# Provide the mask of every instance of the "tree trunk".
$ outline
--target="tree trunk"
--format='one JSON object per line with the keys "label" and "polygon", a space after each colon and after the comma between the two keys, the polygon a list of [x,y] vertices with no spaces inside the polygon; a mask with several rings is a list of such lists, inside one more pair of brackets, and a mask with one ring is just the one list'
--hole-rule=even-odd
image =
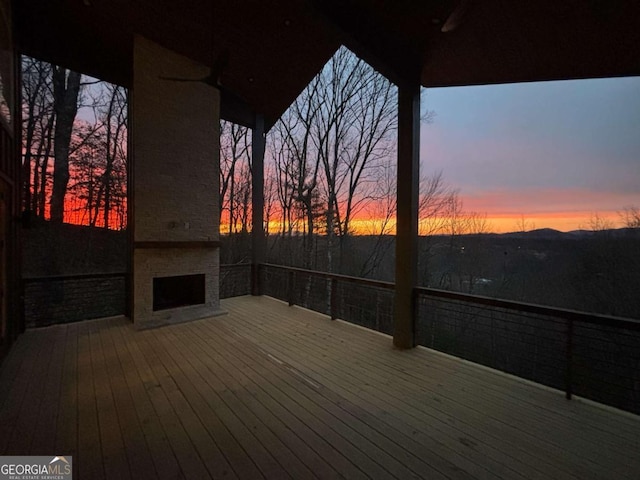
{"label": "tree trunk", "polygon": [[109,217],[111,206],[111,199],[112,175],[116,152],[119,131],[112,133],[112,119],[117,92],[116,88],[111,93],[107,112],[105,125],[106,129],[106,164],[102,179],[102,183],[104,191],[104,202],[103,221],[105,230],[109,228]]}
{"label": "tree trunk", "polygon": [[62,223],[64,215],[64,202],[69,179],[69,152],[72,130],[78,107],[78,98],[81,74],[58,67],[53,67],[54,109],[56,116],[56,125],[54,137],[54,162],[53,185],[50,215],[53,222]]}

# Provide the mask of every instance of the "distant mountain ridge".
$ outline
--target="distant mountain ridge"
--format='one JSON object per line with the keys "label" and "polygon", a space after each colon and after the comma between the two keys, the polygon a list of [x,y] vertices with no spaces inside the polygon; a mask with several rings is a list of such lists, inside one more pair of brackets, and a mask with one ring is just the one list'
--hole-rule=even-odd
{"label": "distant mountain ridge", "polygon": [[602,236],[617,237],[635,235],[640,236],[640,229],[628,228],[608,229],[595,231],[582,229],[565,232],[549,228],[542,228],[524,232],[511,232],[499,234],[489,234],[496,236],[516,238],[535,239],[546,239],[550,240],[557,239],[573,239],[587,238],[595,236]]}
{"label": "distant mountain ridge", "polygon": [[519,232],[511,232],[499,234],[495,234],[496,236],[516,238],[543,239],[555,239],[566,238],[569,233],[565,233],[554,229],[548,228],[543,228],[534,230]]}
{"label": "distant mountain ridge", "polygon": [[[594,236],[606,236],[615,238],[619,238],[625,236],[636,236],[640,237],[640,228],[624,228],[600,230],[596,231],[582,229],[564,232],[550,228],[541,228],[533,230],[516,232],[496,233],[480,233],[462,234],[461,237],[509,238],[520,239],[544,240],[579,239],[590,238]],[[437,234],[436,237],[448,237],[450,234]]]}

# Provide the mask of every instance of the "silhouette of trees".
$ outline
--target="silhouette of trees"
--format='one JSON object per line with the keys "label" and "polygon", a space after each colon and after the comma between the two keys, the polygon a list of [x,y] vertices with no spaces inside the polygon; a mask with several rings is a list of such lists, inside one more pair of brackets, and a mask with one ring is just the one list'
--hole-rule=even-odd
{"label": "silhouette of trees", "polygon": [[[23,208],[38,217],[58,223],[71,220],[76,223],[120,229],[126,227],[127,98],[127,94],[124,88],[91,79],[80,74],[33,58],[22,57],[23,164]],[[85,119],[77,119],[79,110],[85,110]]]}
{"label": "silhouette of trees", "polygon": [[123,206],[126,202],[126,173],[128,102],[126,90],[122,87],[111,84],[105,84],[106,103],[100,110],[105,149],[104,166],[101,178],[101,185],[103,200],[103,228],[110,228],[111,214],[116,213],[114,220],[118,222],[120,228],[123,228],[124,211]]}
{"label": "silhouette of trees", "polygon": [[619,214],[623,223],[623,226],[627,228],[640,228],[640,208],[636,206],[625,206]]}
{"label": "silhouette of trees", "polygon": [[126,225],[126,169],[127,149],[126,142],[127,104],[126,91],[121,87],[109,84],[100,95],[100,102],[95,110],[99,120],[94,124],[86,122],[76,122],[75,133],[71,143],[70,164],[72,169],[71,182],[69,189],[76,201],[73,209],[81,215],[77,223],[110,228],[123,229]]}
{"label": "silhouette of trees", "polygon": [[321,215],[319,185],[320,158],[314,142],[314,125],[320,115],[318,101],[321,84],[316,77],[275,125],[271,137],[270,145],[274,152],[275,165],[279,183],[278,196],[283,212],[283,233],[290,238],[294,231],[302,233],[303,243],[303,265],[307,267],[311,266],[315,234]]}
{"label": "silhouette of trees", "polygon": [[594,232],[605,232],[614,228],[613,221],[598,213],[596,211],[590,215],[589,223],[590,229]]}
{"label": "silhouette of trees", "polygon": [[536,227],[535,222],[532,221],[527,219],[523,213],[516,223],[515,230],[517,232],[524,233],[533,230],[535,230]]}
{"label": "silhouette of trees", "polygon": [[[379,275],[383,264],[392,257],[396,204],[395,137],[397,109],[397,90],[391,83],[346,49],[341,47],[267,134],[265,192],[272,195],[265,203],[267,222],[276,216],[280,234],[271,244],[273,253],[278,250],[277,243],[282,242],[283,255],[273,260],[354,275]],[[420,235],[430,237],[448,235],[448,241],[465,233],[485,233],[489,228],[485,215],[464,213],[458,192],[445,183],[441,171],[422,179],[420,202]],[[221,144],[221,213],[228,217],[228,234],[237,233],[238,224],[245,230],[247,195],[250,178],[242,173],[242,165],[250,165],[248,129],[223,122]],[[376,239],[356,255],[351,237],[355,231],[368,234]],[[425,110],[422,115],[422,122],[432,122],[435,113]],[[426,248],[443,241],[443,237],[423,244]],[[295,244],[302,248],[291,248]]]}
{"label": "silhouette of trees", "polygon": [[270,145],[278,185],[277,189],[282,215],[282,233],[290,236],[296,230],[302,233],[304,241],[304,266],[311,266],[317,233],[323,233],[326,239],[325,252],[327,268],[334,271],[334,238],[338,238],[339,259],[343,258],[344,240],[352,231],[352,220],[376,195],[376,182],[395,146],[393,136],[396,125],[396,89],[391,83],[346,49],[341,48],[307,87],[275,126],[270,136]]}
{"label": "silhouette of trees", "polygon": [[49,161],[53,145],[53,130],[55,118],[53,107],[52,67],[49,63],[39,61],[29,57],[24,57],[22,63],[22,128],[23,136],[22,140],[23,154],[23,178],[25,182],[23,186],[23,208],[39,217],[44,218]]}
{"label": "silhouette of trees", "polygon": [[220,130],[220,221],[225,224],[228,234],[237,233],[239,228],[246,232],[248,228],[248,216],[250,204],[251,169],[251,132],[248,128],[222,120]]}

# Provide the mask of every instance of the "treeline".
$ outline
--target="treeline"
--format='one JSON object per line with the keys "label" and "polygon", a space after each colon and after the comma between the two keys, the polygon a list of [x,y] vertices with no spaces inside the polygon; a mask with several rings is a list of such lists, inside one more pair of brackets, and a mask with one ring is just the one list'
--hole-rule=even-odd
{"label": "treeline", "polygon": [[[625,228],[616,230],[600,231],[575,235],[557,232],[553,235],[540,237],[536,231],[517,234],[437,235],[419,237],[418,282],[420,286],[471,294],[630,318],[640,318],[640,297],[637,292],[640,281],[640,228]],[[343,274],[391,282],[395,281],[395,236],[381,236],[349,236],[345,243],[348,253],[338,271]],[[279,234],[273,234],[268,237],[267,263],[302,267],[303,240],[301,236],[284,237]],[[223,237],[221,253],[225,264],[230,253],[237,248],[236,261],[248,261],[251,241],[249,233],[240,233]],[[313,270],[327,271],[327,238],[319,235],[314,242]]]}
{"label": "treeline", "polygon": [[122,87],[96,80],[58,66],[29,57],[22,57],[22,126],[23,210],[30,215],[57,223],[66,222],[113,229],[124,229],[126,225],[127,183],[126,167],[127,151],[127,91]]}

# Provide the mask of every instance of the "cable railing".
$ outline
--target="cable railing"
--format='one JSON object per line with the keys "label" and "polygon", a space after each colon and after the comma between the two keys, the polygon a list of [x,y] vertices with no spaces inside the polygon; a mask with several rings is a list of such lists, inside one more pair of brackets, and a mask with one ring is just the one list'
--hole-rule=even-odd
{"label": "cable railing", "polygon": [[221,299],[250,294],[251,272],[251,263],[237,263],[235,264],[221,264],[219,275],[219,296]]}
{"label": "cable railing", "polygon": [[[423,346],[462,358],[564,391],[567,398],[577,395],[632,412],[640,414],[640,321],[525,303],[420,287],[415,289],[416,343]],[[260,268],[261,293],[297,305],[388,334],[393,334],[394,284],[390,283],[278,265],[262,264]]]}
{"label": "cable railing", "polygon": [[297,305],[329,315],[333,319],[339,318],[383,333],[392,334],[393,326],[393,283],[373,280],[271,264],[260,264],[260,277],[261,293],[287,302],[291,305]]}
{"label": "cable railing", "polygon": [[[640,414],[640,321],[448,291],[419,287],[414,290],[417,344],[496,369],[564,391],[568,399],[576,395]],[[352,323],[388,334],[393,334],[394,283],[271,264],[261,264],[259,269],[260,293]],[[23,299],[27,326],[41,326],[126,313],[127,274],[122,272],[30,278],[23,279]],[[220,265],[220,299],[251,293],[251,263]]]}
{"label": "cable railing", "polygon": [[417,340],[419,344],[565,391],[568,399],[574,394],[640,414],[640,322],[636,320],[587,313],[520,302],[516,302],[417,287]]}

